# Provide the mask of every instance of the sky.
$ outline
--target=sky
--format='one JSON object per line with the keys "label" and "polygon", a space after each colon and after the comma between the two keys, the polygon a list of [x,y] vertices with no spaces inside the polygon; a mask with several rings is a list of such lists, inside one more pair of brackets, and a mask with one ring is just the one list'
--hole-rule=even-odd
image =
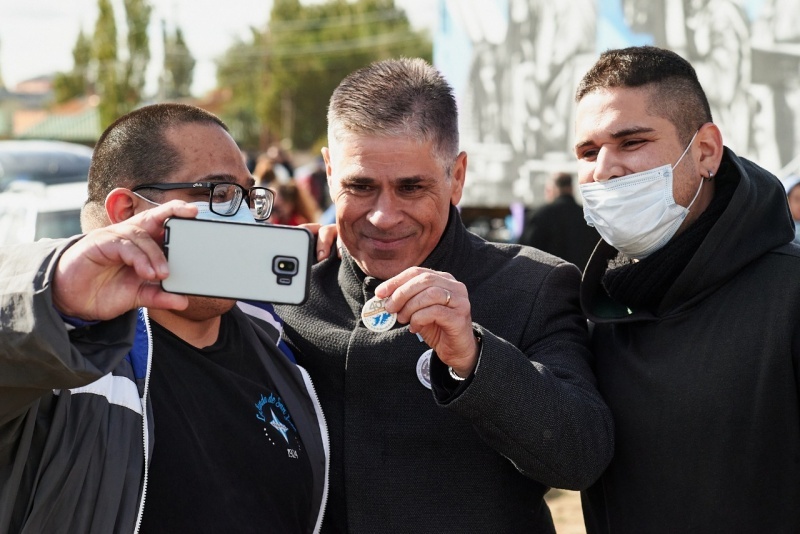
{"label": "sky", "polygon": [[[39,76],[61,71],[68,71],[73,67],[72,51],[80,29],[90,36],[93,32],[97,14],[97,0],[0,0],[0,76],[7,87],[12,88],[19,82]],[[266,24],[272,4],[271,0],[150,0],[153,9],[149,31],[150,35],[151,55],[147,91],[154,92],[163,51],[161,41],[161,19],[165,20],[170,31],[177,25],[181,28],[190,51],[196,61],[192,91],[196,95],[201,95],[215,87],[215,62],[235,41],[249,39],[249,27],[261,28]],[[413,26],[419,29],[434,29],[436,13],[436,0],[395,0],[396,5],[405,10]],[[111,0],[120,28],[124,20],[123,0]]]}

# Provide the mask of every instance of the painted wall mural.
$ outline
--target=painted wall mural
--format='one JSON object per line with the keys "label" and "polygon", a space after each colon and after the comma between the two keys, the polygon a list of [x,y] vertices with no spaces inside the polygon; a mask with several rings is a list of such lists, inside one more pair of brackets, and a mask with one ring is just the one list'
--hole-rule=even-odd
{"label": "painted wall mural", "polygon": [[463,206],[508,206],[516,201],[532,207],[543,201],[541,193],[546,176],[555,171],[576,169],[573,151],[574,92],[579,80],[602,50],[633,45],[652,44],[672,49],[691,61],[709,98],[715,123],[721,128],[725,143],[738,153],[759,163],[780,177],[800,170],[800,0],[571,0],[563,3],[550,0],[440,0],[439,28],[434,41],[434,63],[453,85],[459,104],[462,148],[469,153],[469,173]]}

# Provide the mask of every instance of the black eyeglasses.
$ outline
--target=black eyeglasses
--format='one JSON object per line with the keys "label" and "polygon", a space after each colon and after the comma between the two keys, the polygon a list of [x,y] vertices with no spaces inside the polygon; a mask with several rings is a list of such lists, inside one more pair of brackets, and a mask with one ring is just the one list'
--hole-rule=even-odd
{"label": "black eyeglasses", "polygon": [[274,192],[264,187],[255,187],[247,189],[236,183],[224,182],[196,182],[192,183],[169,183],[143,184],[135,187],[130,191],[135,192],[144,189],[169,190],[185,189],[200,190],[205,189],[209,190],[209,208],[212,212],[222,216],[233,216],[238,212],[243,200],[245,200],[255,220],[260,221],[266,220],[270,216],[274,201]]}

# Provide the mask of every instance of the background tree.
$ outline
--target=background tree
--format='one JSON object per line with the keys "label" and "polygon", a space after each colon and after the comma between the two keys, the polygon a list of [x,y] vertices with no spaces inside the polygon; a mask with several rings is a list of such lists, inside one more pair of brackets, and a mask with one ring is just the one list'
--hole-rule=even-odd
{"label": "background tree", "polygon": [[164,48],[163,93],[164,97],[171,100],[190,96],[194,69],[196,62],[189,50],[180,27],[176,28],[174,34],[169,35],[165,27],[162,29]]}
{"label": "background tree", "polygon": [[[412,30],[405,12],[395,6],[394,0],[332,0],[322,4],[304,6],[297,0],[275,0],[267,27],[263,33],[255,31],[252,42],[240,44],[223,58],[218,73],[220,86],[230,87],[238,98],[231,107],[239,112],[249,104],[265,128],[260,139],[261,146],[278,139],[290,138],[295,148],[308,149],[322,143],[325,138],[327,105],[330,95],[342,78],[354,70],[377,60],[401,56],[422,57],[430,61],[432,56],[432,43],[426,34]],[[231,120],[226,109],[222,114],[227,120]]]}
{"label": "background tree", "polygon": [[129,112],[141,101],[146,81],[146,72],[150,57],[148,30],[152,11],[152,7],[147,0],[124,0],[127,28],[127,59],[122,62],[123,74],[121,91],[124,95],[123,104],[123,113]]}
{"label": "background tree", "polygon": [[100,97],[99,110],[101,125],[103,129],[120,116],[134,109],[141,100],[145,82],[145,73],[150,56],[147,32],[152,8],[146,0],[125,0],[124,5],[128,30],[126,38],[127,47],[125,58],[120,58],[118,47],[118,34],[113,10],[110,0],[98,0],[98,15],[92,42],[92,62],[94,66],[94,83],[97,93]]}
{"label": "background tree", "polygon": [[217,84],[230,92],[230,99],[226,103],[221,115],[229,126],[232,132],[236,133],[237,140],[243,148],[256,149],[261,146],[262,129],[257,110],[258,101],[265,82],[266,72],[262,54],[264,34],[251,26],[249,39],[240,40],[230,47],[218,62],[217,69]]}
{"label": "background tree", "polygon": [[77,39],[72,51],[73,61],[73,67],[71,71],[67,73],[58,72],[53,80],[54,87],[55,99],[57,103],[62,103],[75,98],[86,95],[91,93],[90,69],[90,65],[92,54],[92,45],[91,41],[85,33],[81,30],[78,35]]}
{"label": "background tree", "polygon": [[94,70],[95,89],[100,97],[99,110],[102,130],[121,115],[121,103],[122,97],[119,90],[120,86],[117,65],[118,58],[117,31],[113,9],[110,0],[98,0],[98,17],[95,24],[95,29],[92,42],[92,51]]}
{"label": "background tree", "polygon": [[[4,89],[5,88],[5,84],[3,80],[2,73],[2,69],[0,69],[0,89]],[[0,39],[0,50],[2,50],[2,42]]]}

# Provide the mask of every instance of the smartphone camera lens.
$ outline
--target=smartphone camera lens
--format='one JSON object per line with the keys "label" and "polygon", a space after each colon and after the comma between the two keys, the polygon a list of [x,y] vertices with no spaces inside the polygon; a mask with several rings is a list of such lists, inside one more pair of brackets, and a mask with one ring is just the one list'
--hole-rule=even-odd
{"label": "smartphone camera lens", "polygon": [[279,271],[284,272],[291,273],[296,271],[296,266],[294,261],[290,260],[280,260],[277,267]]}
{"label": "smartphone camera lens", "polygon": [[273,259],[272,271],[277,277],[277,283],[281,285],[290,285],[292,282],[292,277],[298,273],[298,262],[296,258],[280,256],[278,256]]}

